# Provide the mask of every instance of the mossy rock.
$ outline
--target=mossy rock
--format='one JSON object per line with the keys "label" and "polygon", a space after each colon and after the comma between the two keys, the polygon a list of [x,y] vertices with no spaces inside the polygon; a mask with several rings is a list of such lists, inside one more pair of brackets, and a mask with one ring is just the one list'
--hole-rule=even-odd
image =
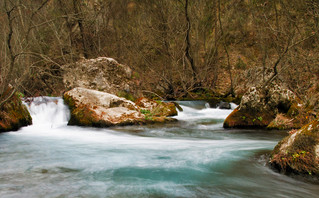
{"label": "mossy rock", "polygon": [[17,130],[24,126],[31,125],[32,123],[32,119],[30,114],[25,106],[23,105],[21,100],[18,94],[14,94],[12,98],[3,105],[0,110],[0,132],[12,131],[16,131]]}
{"label": "mossy rock", "polygon": [[285,138],[277,144],[272,153],[270,160],[270,165],[277,170],[282,173],[289,175],[298,175],[319,179],[319,120],[315,120],[298,130],[293,130],[289,132],[291,134]]}
{"label": "mossy rock", "polygon": [[224,128],[258,128],[281,129],[301,128],[301,123],[305,123],[302,118],[299,117],[300,107],[299,100],[295,94],[291,91],[280,86],[275,84],[272,84],[266,87],[260,86],[252,87],[245,93],[238,108],[227,117],[224,123]]}
{"label": "mossy rock", "polygon": [[167,102],[157,101],[150,99],[142,97],[143,98],[140,98],[134,103],[141,108],[145,115],[153,116],[157,117],[166,116],[166,117],[171,116],[176,116],[178,113],[176,109],[176,107],[178,104],[171,102]]}
{"label": "mossy rock", "polygon": [[179,113],[177,111],[174,103],[169,103],[159,102],[158,106],[151,111],[151,115],[152,114],[155,116],[166,116],[164,117],[171,116],[175,116]]}
{"label": "mossy rock", "polygon": [[[137,104],[123,98],[118,97],[112,94],[78,87],[69,91],[64,94],[64,101],[69,106],[71,113],[71,117],[68,123],[70,125],[74,125],[94,127],[102,127],[119,126],[139,124],[160,123],[170,122],[174,120],[173,118],[168,118],[168,116],[178,115],[174,103],[167,103],[145,99],[137,101]],[[142,108],[136,104],[142,105],[149,105],[148,108]],[[152,101],[149,103],[144,103],[141,101]]]}
{"label": "mossy rock", "polygon": [[293,126],[292,128],[298,129],[305,125],[306,124],[316,119],[316,114],[317,113],[313,112],[313,107],[304,105],[301,101],[299,101],[294,103],[293,103],[287,113],[287,117],[292,119]]}
{"label": "mossy rock", "polygon": [[224,122],[223,128],[228,128],[266,128],[269,124],[275,117],[275,116],[273,112],[256,112],[254,111],[240,110],[238,106],[229,116],[228,116]]}

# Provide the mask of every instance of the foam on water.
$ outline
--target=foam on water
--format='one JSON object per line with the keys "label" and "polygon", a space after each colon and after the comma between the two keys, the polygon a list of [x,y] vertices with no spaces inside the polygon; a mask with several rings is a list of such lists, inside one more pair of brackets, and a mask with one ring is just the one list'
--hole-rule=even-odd
{"label": "foam on water", "polygon": [[206,108],[198,110],[191,107],[189,107],[181,105],[181,106],[183,109],[184,110],[180,112],[179,111],[178,116],[174,117],[179,120],[183,120],[187,121],[188,120],[207,119],[220,119],[224,120],[232,111],[233,110],[228,110],[213,108]]}
{"label": "foam on water", "polygon": [[184,110],[176,118],[181,122],[165,125],[135,126],[100,129],[85,127],[67,126],[69,111],[61,98],[42,97],[34,99],[31,103],[27,104],[33,119],[33,125],[23,128],[17,132],[0,134],[0,166],[5,168],[0,168],[0,197],[114,197],[279,197],[304,196],[313,197],[319,194],[317,186],[303,183],[272,172],[266,165],[267,157],[256,157],[256,153],[261,152],[265,155],[272,149],[282,137],[262,131],[222,130],[222,122],[232,111],[206,107],[204,102],[189,102],[181,105]]}

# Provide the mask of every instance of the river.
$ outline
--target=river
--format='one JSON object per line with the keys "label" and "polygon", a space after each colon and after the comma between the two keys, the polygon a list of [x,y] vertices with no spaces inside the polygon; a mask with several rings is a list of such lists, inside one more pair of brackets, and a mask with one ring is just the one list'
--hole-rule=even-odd
{"label": "river", "polygon": [[270,197],[319,197],[319,185],[303,182],[280,174],[273,171],[266,165],[269,154],[279,140],[285,136],[286,132],[256,130],[226,130],[222,128],[223,121],[231,111],[211,108],[203,102],[180,102],[184,110],[176,117],[180,122],[162,125],[116,127],[103,129],[71,126],[67,126],[69,112],[61,98],[36,98],[29,108],[33,119],[33,125],[23,128],[18,131],[0,134],[0,198],[75,197],[89,198],[94,197]]}

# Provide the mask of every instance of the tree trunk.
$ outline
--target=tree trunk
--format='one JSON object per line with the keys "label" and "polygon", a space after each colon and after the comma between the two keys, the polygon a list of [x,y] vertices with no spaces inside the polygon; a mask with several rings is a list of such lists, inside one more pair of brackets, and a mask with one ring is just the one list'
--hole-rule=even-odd
{"label": "tree trunk", "polygon": [[232,68],[230,62],[230,58],[226,42],[226,37],[225,37],[222,25],[221,16],[221,4],[220,0],[218,0],[218,19],[220,27],[222,39],[223,39],[223,44],[224,48],[227,58],[227,69],[229,74],[230,80],[230,88],[229,95],[230,93],[233,97],[235,96],[233,83],[232,70],[231,72]]}
{"label": "tree trunk", "polygon": [[77,21],[80,31],[81,38],[82,44],[83,54],[86,59],[88,58],[88,52],[86,44],[85,33],[83,23],[83,12],[82,14],[81,6],[79,0],[73,0],[73,4],[76,17],[77,17]]}
{"label": "tree trunk", "polygon": [[190,19],[188,13],[188,0],[185,0],[185,7],[184,5],[185,13],[185,17],[187,24],[186,36],[185,40],[186,44],[185,53],[186,58],[188,61],[190,65],[192,72],[194,84],[197,84],[197,72],[195,64],[193,59],[191,55],[190,48],[191,48],[190,37],[191,24]]}

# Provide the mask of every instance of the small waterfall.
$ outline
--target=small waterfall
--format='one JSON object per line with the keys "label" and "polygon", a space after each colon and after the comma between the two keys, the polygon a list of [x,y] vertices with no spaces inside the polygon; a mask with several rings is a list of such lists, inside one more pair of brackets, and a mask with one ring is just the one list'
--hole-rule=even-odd
{"label": "small waterfall", "polygon": [[180,105],[181,105],[195,109],[199,110],[207,108],[210,108],[209,103],[208,103],[205,101],[174,101],[176,102]]}
{"label": "small waterfall", "polygon": [[205,107],[207,108],[211,108],[209,103],[205,103]]}
{"label": "small waterfall", "polygon": [[200,120],[207,119],[222,120],[226,119],[226,117],[234,110],[228,109],[223,109],[213,108],[209,108],[209,106],[204,103],[201,109],[196,109],[192,107],[181,104],[180,106],[183,108],[183,111],[178,113],[178,115],[174,117],[179,120]]}
{"label": "small waterfall", "polygon": [[66,126],[68,121],[70,117],[70,113],[68,108],[64,103],[62,98],[58,97],[38,97],[34,98],[28,98],[24,100],[24,103],[27,107],[32,117],[33,125],[39,126],[37,125],[46,126],[52,128],[54,128],[62,126]]}

